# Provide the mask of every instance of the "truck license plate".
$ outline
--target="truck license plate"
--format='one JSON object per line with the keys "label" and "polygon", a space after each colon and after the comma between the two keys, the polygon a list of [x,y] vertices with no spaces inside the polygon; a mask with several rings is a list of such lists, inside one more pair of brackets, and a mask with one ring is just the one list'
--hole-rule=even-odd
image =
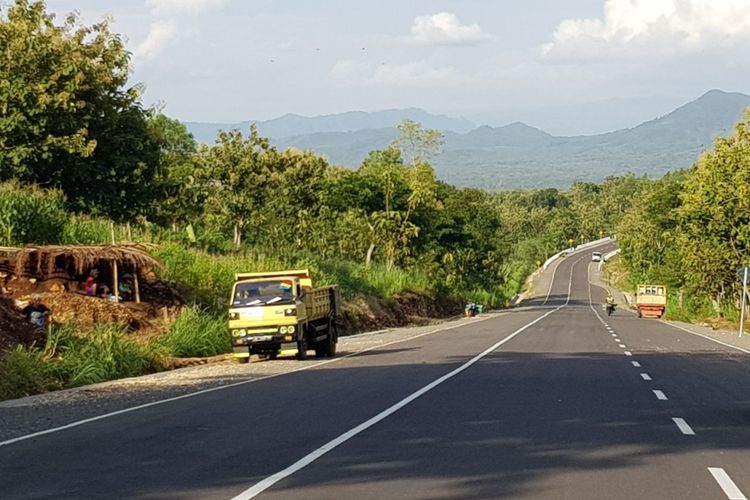
{"label": "truck license plate", "polygon": [[256,342],[269,341],[273,340],[273,336],[269,335],[263,335],[261,336],[255,336],[251,337],[251,341]]}

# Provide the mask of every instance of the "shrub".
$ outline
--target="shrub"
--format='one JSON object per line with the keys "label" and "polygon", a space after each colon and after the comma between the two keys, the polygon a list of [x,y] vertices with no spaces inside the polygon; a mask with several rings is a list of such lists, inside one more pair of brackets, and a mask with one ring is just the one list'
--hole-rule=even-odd
{"label": "shrub", "polygon": [[33,348],[29,349],[19,346],[14,350],[7,352],[0,360],[0,399],[11,399],[35,394],[61,388],[61,384],[52,371],[43,351]]}
{"label": "shrub", "polygon": [[60,191],[52,190],[44,190],[36,186],[21,186],[16,183],[2,183],[0,187],[0,245],[19,245],[31,243],[42,244],[50,244],[60,242],[62,235],[62,227],[68,215],[64,208],[64,197]]}

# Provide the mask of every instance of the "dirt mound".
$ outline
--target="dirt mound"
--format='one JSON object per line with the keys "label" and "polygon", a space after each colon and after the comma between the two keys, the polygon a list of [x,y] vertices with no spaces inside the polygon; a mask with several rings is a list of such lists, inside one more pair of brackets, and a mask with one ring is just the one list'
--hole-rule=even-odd
{"label": "dirt mound", "polygon": [[30,324],[24,316],[12,305],[8,301],[0,300],[0,353],[12,349],[17,345],[31,346],[33,344],[39,346],[43,346],[46,340],[46,333]]}

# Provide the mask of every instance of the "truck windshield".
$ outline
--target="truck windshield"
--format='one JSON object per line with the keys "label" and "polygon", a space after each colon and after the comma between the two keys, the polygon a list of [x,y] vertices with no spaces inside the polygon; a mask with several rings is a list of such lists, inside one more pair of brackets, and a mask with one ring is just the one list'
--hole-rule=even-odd
{"label": "truck windshield", "polygon": [[264,281],[242,282],[236,284],[234,294],[232,301],[232,306],[245,306],[279,304],[287,304],[293,302],[293,282],[289,280],[275,280],[273,281]]}

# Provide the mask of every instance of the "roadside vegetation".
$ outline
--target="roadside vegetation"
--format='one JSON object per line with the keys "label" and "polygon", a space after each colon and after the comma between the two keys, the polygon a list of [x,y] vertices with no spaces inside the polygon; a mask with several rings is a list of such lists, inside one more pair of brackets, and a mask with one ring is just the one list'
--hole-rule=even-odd
{"label": "roadside vegetation", "polygon": [[[140,100],[141,86],[128,86],[130,56],[120,36],[110,31],[109,20],[86,27],[74,14],[59,24],[47,13],[44,2],[20,0],[0,9],[0,37],[15,57],[0,59],[0,108],[11,111],[0,114],[0,245],[110,243],[113,226],[116,240],[156,243],[155,254],[166,264],[159,277],[178,289],[188,305],[164,335],[143,344],[116,325],[101,325],[86,333],[68,325],[53,326],[46,345],[7,351],[0,361],[0,399],[162,370],[168,357],[214,356],[230,349],[225,330],[226,298],[235,273],[288,268],[309,268],[317,284],[339,284],[349,308],[396,303],[405,295],[443,306],[442,314],[457,313],[467,300],[499,308],[518,293],[527,276],[545,259],[566,247],[618,232],[632,280],[665,280],[689,303],[717,299],[720,308],[728,308],[737,296],[724,271],[740,259],[723,246],[707,248],[696,243],[731,234],[733,244],[745,245],[748,199],[711,198],[709,177],[724,161],[707,154],[690,173],[677,173],[657,182],[631,175],[608,178],[602,184],[576,183],[567,192],[554,189],[500,192],[457,188],[437,180],[430,163],[442,146],[442,134],[408,121],[399,125],[399,136],[387,149],[375,150],[354,170],[334,166],[313,151],[277,150],[254,128],[219,132],[214,145],[197,144],[183,124],[164,115],[159,108],[145,108]],[[745,159],[743,174],[720,171],[738,186],[731,195],[740,197],[750,178]],[[709,227],[710,235],[702,234],[703,223],[719,206],[736,214]],[[720,145],[728,156],[748,140]],[[695,270],[683,276],[678,271],[688,264]]]}

